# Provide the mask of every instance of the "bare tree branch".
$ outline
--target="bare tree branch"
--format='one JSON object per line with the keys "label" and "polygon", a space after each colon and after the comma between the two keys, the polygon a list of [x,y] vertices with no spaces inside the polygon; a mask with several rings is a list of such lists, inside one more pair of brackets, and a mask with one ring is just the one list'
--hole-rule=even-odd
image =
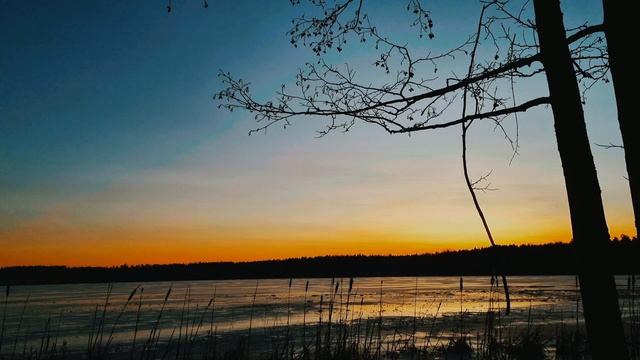
{"label": "bare tree branch", "polygon": [[[496,246],[493,236],[475,191],[475,186],[480,182],[485,181],[491,172],[477,180],[472,182],[469,177],[467,154],[467,132],[473,120],[468,118],[478,114],[480,101],[478,92],[472,92],[475,100],[475,115],[466,115],[467,107],[467,103],[468,85],[464,87],[463,96],[462,114],[460,123],[462,131],[462,161],[464,178],[476,210],[482,222],[485,232],[492,247]],[[488,5],[484,5],[480,14],[476,36],[470,58],[467,77],[470,77],[474,67],[475,58],[480,36],[481,29],[483,22],[483,17]],[[506,314],[510,314],[510,297],[506,275],[502,272],[501,276],[506,300]]]}
{"label": "bare tree branch", "polygon": [[597,143],[594,145],[607,149],[615,148],[620,149],[624,149],[624,145],[614,144],[610,142],[609,144],[599,144]]}
{"label": "bare tree branch", "polygon": [[[256,120],[264,124],[250,132],[261,131],[281,121],[287,127],[291,118],[300,115],[312,115],[328,117],[332,121],[320,135],[336,129],[347,131],[357,119],[376,124],[393,133],[409,132],[415,129],[439,128],[444,125],[433,125],[425,126],[430,120],[439,116],[452,104],[456,97],[453,93],[469,85],[487,81],[494,81],[507,72],[512,82],[514,77],[527,77],[540,73],[542,69],[536,69],[527,75],[519,70],[540,60],[540,54],[536,54],[519,59],[515,59],[496,67],[487,68],[474,75],[469,75],[462,79],[449,79],[445,87],[430,89],[426,84],[426,80],[412,81],[415,75],[410,71],[398,78],[397,82],[379,87],[368,85],[360,85],[355,82],[355,72],[347,67],[348,72],[344,73],[320,60],[321,69],[308,62],[306,72],[299,71],[296,83],[300,93],[294,94],[286,91],[283,85],[276,102],[261,103],[253,99],[249,91],[249,83],[235,79],[227,72],[218,74],[228,88],[216,94],[215,98],[226,101],[221,106],[231,111],[237,107],[256,113]],[[568,42],[574,42],[601,30],[601,24],[579,30],[568,38]],[[418,123],[404,126],[398,117],[403,116],[410,121],[416,120],[416,116],[425,118]],[[418,95],[406,95],[405,91],[414,92],[416,88],[427,90]],[[431,100],[426,106],[415,108],[416,104],[424,100]],[[495,98],[494,105],[504,103],[503,99]],[[345,121],[338,121],[339,116],[345,116],[351,119]],[[409,53],[404,48],[398,47],[399,51]],[[441,56],[434,56],[431,61]],[[440,102],[439,108],[434,104]]]}
{"label": "bare tree branch", "polygon": [[467,115],[462,118],[444,123],[429,125],[418,127],[408,128],[404,130],[392,131],[392,133],[401,133],[435,129],[444,128],[468,122],[472,120],[481,119],[494,118],[520,112],[524,112],[533,107],[550,103],[550,97],[539,97],[516,106],[502,109],[485,113],[479,113]]}

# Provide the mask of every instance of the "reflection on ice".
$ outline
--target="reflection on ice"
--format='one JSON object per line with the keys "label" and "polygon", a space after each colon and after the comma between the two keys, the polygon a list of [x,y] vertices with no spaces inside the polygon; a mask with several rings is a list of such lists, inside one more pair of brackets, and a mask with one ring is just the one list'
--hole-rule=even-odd
{"label": "reflection on ice", "polygon": [[[151,336],[159,343],[183,339],[205,337],[239,336],[252,332],[254,347],[265,346],[266,339],[284,337],[312,344],[319,324],[335,323],[339,331],[350,332],[350,336],[370,336],[377,325],[381,336],[415,343],[437,342],[459,332],[477,337],[489,321],[500,321],[500,326],[530,326],[545,325],[550,332],[559,324],[580,322],[580,301],[573,276],[515,276],[509,278],[512,314],[504,316],[504,295],[500,286],[492,285],[490,277],[465,277],[463,292],[459,287],[459,279],[455,277],[402,277],[370,278],[340,279],[290,279],[161,282],[112,284],[105,312],[108,284],[92,284],[24,286],[13,287],[7,305],[3,353],[9,351],[6,343],[39,346],[44,336],[64,344],[67,351],[86,352],[97,340],[97,329],[102,328],[103,344],[108,342],[115,347],[130,345],[135,337],[140,348]],[[631,304],[625,276],[618,279],[624,315]],[[128,301],[131,291],[139,285],[141,289]],[[165,297],[170,287],[171,292],[165,304]]]}

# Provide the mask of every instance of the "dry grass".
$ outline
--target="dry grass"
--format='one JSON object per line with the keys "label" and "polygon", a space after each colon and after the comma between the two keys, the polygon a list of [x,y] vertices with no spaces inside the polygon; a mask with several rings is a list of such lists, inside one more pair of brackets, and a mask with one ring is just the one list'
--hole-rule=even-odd
{"label": "dry grass", "polygon": [[[60,331],[66,315],[62,312],[48,316],[37,342],[26,340],[34,336],[22,330],[22,323],[29,304],[28,296],[20,308],[19,321],[14,331],[7,332],[7,306],[11,295],[8,287],[3,298],[0,331],[0,359],[115,359],[140,360],[163,359],[187,360],[192,359],[336,360],[421,359],[474,359],[478,360],[539,359],[589,359],[588,348],[580,320],[577,316],[567,320],[562,315],[560,323],[545,325],[533,325],[531,307],[525,324],[513,324],[501,313],[497,299],[497,287],[492,289],[488,302],[488,312],[481,314],[467,314],[462,307],[463,286],[460,282],[460,314],[443,316],[440,312],[441,302],[436,305],[434,314],[427,316],[418,312],[418,286],[416,281],[412,315],[397,317],[384,317],[384,286],[381,280],[376,315],[365,317],[363,313],[364,298],[357,294],[353,279],[346,281],[333,279],[326,294],[322,294],[316,304],[308,298],[309,282],[305,282],[301,324],[293,324],[291,293],[293,280],[289,281],[286,302],[286,323],[256,329],[254,315],[259,286],[257,281],[251,299],[248,329],[219,332],[216,322],[216,288],[207,304],[192,304],[190,287],[180,299],[171,299],[172,287],[168,289],[149,329],[144,329],[140,322],[145,300],[143,287],[134,288],[124,303],[117,307],[111,305],[113,287],[108,285],[104,302],[94,307],[85,350],[70,349]],[[636,303],[635,276],[629,276],[624,317],[628,330],[631,359],[639,360],[640,315]],[[178,326],[171,327],[162,326],[167,304],[172,300],[182,302]],[[115,341],[126,314],[135,320],[129,342]],[[310,309],[318,310],[311,316]]]}

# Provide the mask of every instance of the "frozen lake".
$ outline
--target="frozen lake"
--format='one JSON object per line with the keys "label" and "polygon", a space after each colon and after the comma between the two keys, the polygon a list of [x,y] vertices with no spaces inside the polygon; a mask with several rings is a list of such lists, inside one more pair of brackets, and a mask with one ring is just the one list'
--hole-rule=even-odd
{"label": "frozen lake", "polygon": [[[71,353],[85,351],[98,341],[104,344],[108,342],[115,348],[131,345],[134,337],[141,348],[154,328],[159,343],[190,337],[196,339],[215,334],[220,337],[251,333],[255,344],[285,332],[288,338],[296,338],[298,342],[312,342],[312,332],[321,324],[348,325],[359,329],[380,322],[384,337],[410,336],[413,342],[440,341],[460,330],[472,336],[476,335],[488,310],[498,313],[505,326],[542,326],[552,331],[565,323],[575,325],[581,310],[575,276],[509,276],[512,313],[506,317],[503,289],[488,277],[463,277],[463,288],[460,292],[460,277],[393,277],[342,279],[292,279],[160,282],[100,284],[36,285],[12,287],[5,306],[4,290],[0,305],[6,314],[2,353],[37,351],[47,341],[47,346],[63,346]],[[629,316],[632,297],[627,276],[618,276],[617,280],[624,316]],[[136,293],[128,300],[135,288]]]}

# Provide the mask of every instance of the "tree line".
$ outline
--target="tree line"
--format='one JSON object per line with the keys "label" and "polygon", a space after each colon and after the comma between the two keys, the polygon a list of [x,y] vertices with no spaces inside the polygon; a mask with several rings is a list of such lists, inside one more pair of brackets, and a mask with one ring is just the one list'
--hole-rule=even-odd
{"label": "tree line", "polygon": [[[216,262],[183,264],[119,266],[113,267],[20,266],[0,268],[0,285],[75,283],[94,283],[240,279],[364,277],[409,276],[473,276],[477,275],[496,276],[490,271],[498,258],[500,269],[508,275],[576,275],[577,265],[581,260],[567,242],[539,245],[512,245],[413,255],[361,255],[312,257],[246,262]],[[640,262],[634,261],[640,257],[640,241],[625,236],[610,243],[607,252],[602,257],[617,274],[640,274]]]}

